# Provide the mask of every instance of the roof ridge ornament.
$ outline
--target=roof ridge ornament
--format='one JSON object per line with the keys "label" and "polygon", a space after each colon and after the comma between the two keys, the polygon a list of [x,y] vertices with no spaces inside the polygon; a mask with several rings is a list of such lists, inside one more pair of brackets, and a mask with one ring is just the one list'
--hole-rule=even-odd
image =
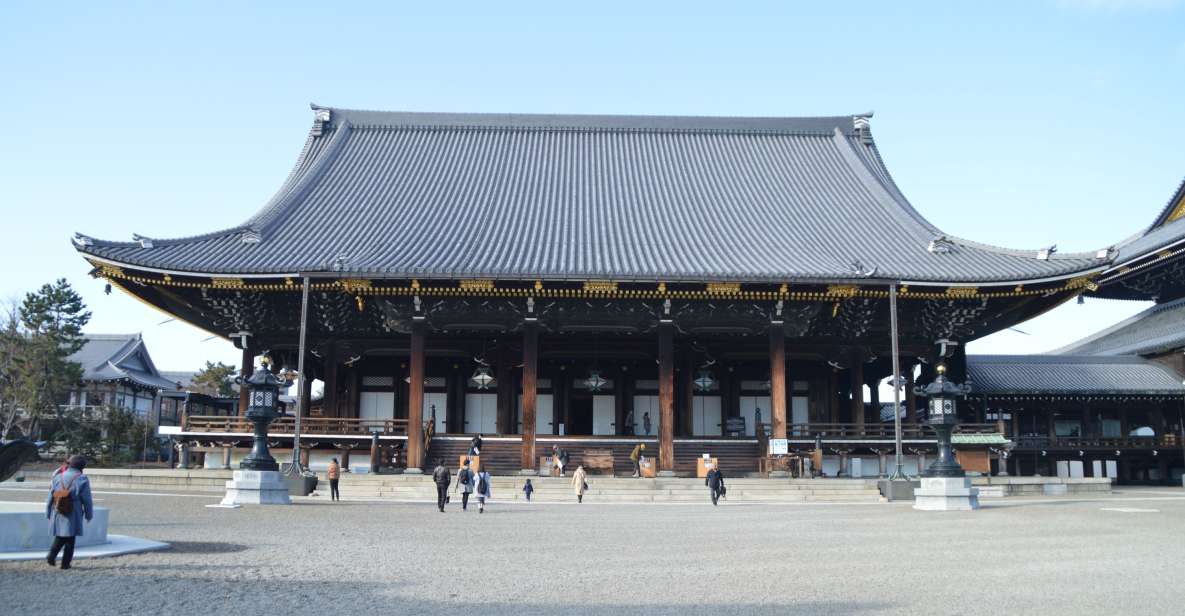
{"label": "roof ridge ornament", "polygon": [[1057,252],[1058,248],[1056,244],[1040,249],[1037,253],[1037,260],[1048,260],[1053,254]]}
{"label": "roof ridge ornament", "polygon": [[931,239],[927,247],[928,252],[935,254],[943,254],[951,252],[955,244],[944,235],[940,235]]}
{"label": "roof ridge ornament", "polygon": [[862,143],[870,146],[873,142],[870,129],[870,119],[874,113],[870,111],[864,114],[858,114],[853,116],[853,129],[857,136],[860,137]]}
{"label": "roof ridge ornament", "polygon": [[330,124],[332,117],[332,110],[327,108],[322,108],[314,106],[314,124],[312,130],[312,136],[323,136],[325,127]]}
{"label": "roof ridge ornament", "polygon": [[138,243],[142,249],[153,248],[153,243],[152,239],[141,235],[136,233],[133,233],[132,237],[134,241]]}

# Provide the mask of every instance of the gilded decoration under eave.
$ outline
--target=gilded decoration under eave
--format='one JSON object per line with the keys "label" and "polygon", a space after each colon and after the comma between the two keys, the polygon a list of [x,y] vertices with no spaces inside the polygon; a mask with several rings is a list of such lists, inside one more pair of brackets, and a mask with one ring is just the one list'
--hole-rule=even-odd
{"label": "gilded decoration under eave", "polygon": [[371,280],[367,279],[340,279],[339,284],[344,291],[350,293],[359,293],[369,291],[373,285]]}
{"label": "gilded decoration under eave", "polygon": [[492,291],[495,287],[493,279],[464,279],[459,281],[459,289],[467,291]]}
{"label": "gilded decoration under eave", "polygon": [[214,288],[244,288],[246,285],[243,279],[239,278],[211,278],[211,286]]}
{"label": "gilded decoration under eave", "polygon": [[584,291],[592,293],[610,293],[618,291],[618,283],[616,282],[605,280],[590,280],[584,282],[583,287]]}

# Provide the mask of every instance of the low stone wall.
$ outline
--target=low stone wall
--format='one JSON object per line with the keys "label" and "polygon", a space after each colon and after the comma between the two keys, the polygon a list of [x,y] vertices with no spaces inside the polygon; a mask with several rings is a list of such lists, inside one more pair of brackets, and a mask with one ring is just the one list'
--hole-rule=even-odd
{"label": "low stone wall", "polygon": [[981,497],[1024,497],[1047,496],[1085,496],[1112,493],[1112,481],[1107,478],[1071,478],[1015,476],[1004,477],[991,476],[989,477],[971,477],[973,486],[979,488]]}
{"label": "low stone wall", "polygon": [[[137,490],[158,490],[220,493],[225,492],[225,485],[232,477],[232,470],[175,469],[114,469],[88,468],[85,472],[90,480],[93,489],[110,490],[132,489]],[[25,471],[26,483],[47,484],[52,476],[52,471]]]}

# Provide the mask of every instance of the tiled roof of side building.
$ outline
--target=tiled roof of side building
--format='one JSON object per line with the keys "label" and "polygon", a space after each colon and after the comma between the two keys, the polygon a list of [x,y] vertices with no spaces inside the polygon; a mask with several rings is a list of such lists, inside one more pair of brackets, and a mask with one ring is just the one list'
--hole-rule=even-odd
{"label": "tiled roof of side building", "polygon": [[1037,256],[1037,251],[1006,250],[947,236],[917,213],[893,183],[867,130],[867,115],[811,118],[738,118],[401,113],[316,108],[318,118],[292,174],[270,202],[242,225],[206,235],[178,239],[112,243],[77,235],[76,244],[81,253],[117,264],[169,272],[220,275],[280,275],[325,271],[348,275],[417,278],[580,279],[762,282],[875,278],[909,281],[1003,283],[1072,276],[1107,264],[1096,253]]}
{"label": "tiled roof of side building", "polygon": [[1123,355],[1127,354],[1148,355],[1185,349],[1185,298],[1153,306],[1108,328],[1052,352],[1056,354],[1097,355]]}
{"label": "tiled roof of side building", "polygon": [[78,351],[70,356],[69,360],[80,364],[83,370],[83,381],[112,381],[129,380],[148,388],[167,389],[175,389],[177,384],[161,376],[153,364],[140,334],[86,334],[86,344]]}
{"label": "tiled roof of side building", "polygon": [[967,373],[973,387],[972,395],[1185,395],[1185,390],[1180,377],[1162,364],[1136,356],[1028,355],[968,355],[967,360]]}

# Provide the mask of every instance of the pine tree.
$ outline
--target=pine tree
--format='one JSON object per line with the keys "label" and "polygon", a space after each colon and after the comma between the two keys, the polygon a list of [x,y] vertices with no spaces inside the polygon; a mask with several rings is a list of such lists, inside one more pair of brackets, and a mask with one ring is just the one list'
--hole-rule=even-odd
{"label": "pine tree", "polygon": [[224,397],[229,397],[235,395],[231,377],[235,374],[235,367],[221,362],[217,363],[206,361],[205,367],[196,374],[192,380],[192,384],[202,393],[209,395]]}
{"label": "pine tree", "polygon": [[39,290],[27,294],[18,311],[21,328],[26,339],[25,349],[18,362],[19,402],[30,420],[30,432],[34,431],[41,418],[51,415],[61,419],[60,404],[67,393],[81,381],[83,372],[80,364],[68,360],[87,343],[81,329],[89,322],[91,315],[82,300],[63,277],[53,283],[43,285]]}

